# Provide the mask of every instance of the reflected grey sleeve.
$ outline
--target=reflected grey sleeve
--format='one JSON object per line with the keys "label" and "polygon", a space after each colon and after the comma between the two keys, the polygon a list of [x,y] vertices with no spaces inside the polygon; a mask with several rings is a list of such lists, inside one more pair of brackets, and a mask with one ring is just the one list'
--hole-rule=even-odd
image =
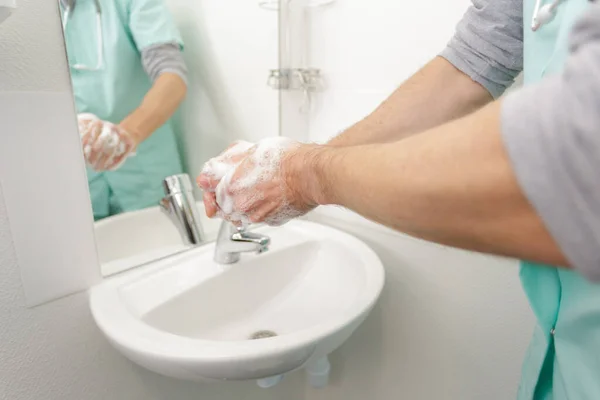
{"label": "reflected grey sleeve", "polygon": [[593,5],[590,10],[576,25],[571,36],[569,57],[563,73],[544,80],[539,84],[514,92],[507,96],[502,106],[502,135],[509,158],[521,188],[572,266],[590,279],[600,281],[600,5]]}
{"label": "reflected grey sleeve", "polygon": [[141,54],[142,62],[144,69],[152,81],[154,81],[162,74],[168,72],[176,74],[182,78],[187,85],[187,67],[184,60],[180,45],[176,43],[165,43],[150,46],[142,49]]}
{"label": "reflected grey sleeve", "polygon": [[440,55],[473,80],[486,88],[494,98],[498,98],[512,83],[523,67],[523,0],[473,0],[471,5],[458,25],[455,34],[445,49]]}

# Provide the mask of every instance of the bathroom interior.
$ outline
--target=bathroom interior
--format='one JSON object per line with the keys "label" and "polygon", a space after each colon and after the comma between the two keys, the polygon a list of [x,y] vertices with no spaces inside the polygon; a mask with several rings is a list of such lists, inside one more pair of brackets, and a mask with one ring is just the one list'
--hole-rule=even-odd
{"label": "bathroom interior", "polygon": [[0,400],[185,400],[198,399],[219,400],[508,399],[516,394],[523,356],[533,328],[533,317],[520,286],[516,261],[457,250],[408,237],[338,207],[322,207],[281,227],[255,226],[242,233],[218,219],[205,218],[201,192],[193,183],[204,163],[236,140],[254,141],[279,135],[306,142],[324,142],[369,113],[404,80],[443,49],[470,0],[413,2],[392,0],[164,0],[185,43],[184,57],[188,68],[187,97],[172,121],[186,174],[164,178],[164,200],[152,207],[120,213],[94,222],[90,199],[60,9],[56,0],[0,0],[0,9],[10,10],[0,25],[0,107],[4,124],[0,142]]}

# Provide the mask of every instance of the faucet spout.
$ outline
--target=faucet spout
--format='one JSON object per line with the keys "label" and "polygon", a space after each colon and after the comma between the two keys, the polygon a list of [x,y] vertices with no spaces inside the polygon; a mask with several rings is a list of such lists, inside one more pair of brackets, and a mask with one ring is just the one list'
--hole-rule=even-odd
{"label": "faucet spout", "polygon": [[204,235],[192,190],[191,180],[187,174],[180,174],[167,177],[163,181],[163,187],[165,192],[165,196],[159,203],[162,212],[168,216],[178,230],[185,245],[198,245],[204,243]]}

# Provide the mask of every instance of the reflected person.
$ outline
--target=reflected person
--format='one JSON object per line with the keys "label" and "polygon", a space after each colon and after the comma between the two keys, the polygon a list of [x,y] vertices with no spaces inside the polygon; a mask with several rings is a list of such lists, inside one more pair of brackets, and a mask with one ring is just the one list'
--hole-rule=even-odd
{"label": "reflected person", "polygon": [[82,143],[87,166],[88,181],[95,221],[122,212],[155,206],[163,196],[161,182],[167,176],[182,172],[181,161],[170,119],[184,99],[187,89],[187,69],[182,55],[183,43],[175,24],[163,0],[60,0],[61,14]]}

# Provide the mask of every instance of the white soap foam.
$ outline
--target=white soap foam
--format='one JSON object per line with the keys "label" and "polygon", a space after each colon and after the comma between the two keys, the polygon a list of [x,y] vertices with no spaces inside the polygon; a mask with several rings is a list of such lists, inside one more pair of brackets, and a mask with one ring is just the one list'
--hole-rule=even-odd
{"label": "white soap foam", "polygon": [[[276,179],[281,166],[281,161],[285,153],[298,144],[294,140],[282,137],[275,137],[262,140],[258,142],[253,152],[249,156],[251,160],[244,165],[250,168],[242,178],[233,183],[231,181],[237,166],[230,167],[223,176],[216,190],[216,199],[222,214],[232,221],[237,221],[245,224],[249,222],[249,216],[237,209],[233,196],[239,199],[245,199],[252,203],[265,194],[251,189],[263,182]],[[285,198],[285,189],[281,181],[280,207],[265,222],[271,225],[280,225],[303,214],[289,205],[288,199]],[[244,209],[243,204],[240,208]]]}
{"label": "white soap foam", "polygon": [[[119,134],[114,124],[107,122],[102,122],[102,130],[96,139],[100,145],[103,153],[109,156],[107,163],[112,163],[112,160],[122,156],[127,150],[127,146]],[[90,125],[101,120],[93,114],[89,113],[83,113],[78,115],[78,129],[82,138],[89,133]],[[89,158],[91,154],[93,144],[88,144],[82,149],[86,158]],[[117,165],[112,168],[114,170],[118,168],[126,161],[127,157],[126,157]],[[128,156],[135,156],[135,152],[131,152]]]}
{"label": "white soap foam", "polygon": [[[102,147],[102,152],[108,156],[107,164],[112,164],[114,160],[123,156],[127,151],[127,144],[122,141],[127,139],[121,137],[115,125],[110,123],[104,123],[102,131],[97,139],[100,143]],[[133,153],[125,157],[116,165],[111,168],[111,170],[115,170],[122,166],[129,156],[136,155]]]}
{"label": "white soap foam", "polygon": [[251,149],[255,145],[245,141],[238,141],[232,146],[220,155],[217,157],[211,159],[204,164],[201,174],[205,175],[217,180],[221,180],[228,172],[236,167],[239,163],[233,161],[236,157],[241,155]]}
{"label": "white soap foam", "polygon": [[[87,133],[88,135],[89,125],[94,122],[99,120],[94,114],[88,113],[82,113],[78,115],[78,129],[82,140]],[[88,158],[90,157],[92,148],[90,144],[83,147],[85,157]]]}

